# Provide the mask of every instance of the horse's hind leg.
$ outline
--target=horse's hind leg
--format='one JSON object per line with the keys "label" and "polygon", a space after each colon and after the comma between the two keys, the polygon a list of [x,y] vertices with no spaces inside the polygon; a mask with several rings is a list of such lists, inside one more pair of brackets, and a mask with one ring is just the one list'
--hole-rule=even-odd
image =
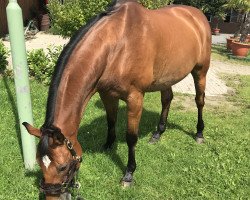
{"label": "horse's hind leg", "polygon": [[127,104],[127,114],[128,118],[127,125],[127,130],[126,139],[128,147],[128,159],[127,168],[124,176],[121,181],[122,185],[126,187],[126,186],[130,186],[133,180],[133,172],[135,171],[136,167],[135,152],[135,148],[138,138],[138,131],[140,119],[141,118],[143,99],[143,94],[137,91],[133,91],[129,96],[126,102]]}
{"label": "horse's hind leg", "polygon": [[194,68],[192,72],[191,72],[194,79],[194,82],[196,91],[196,95],[195,99],[198,111],[198,118],[197,127],[196,140],[199,144],[204,142],[203,132],[204,128],[203,113],[203,108],[205,103],[204,101],[205,95],[206,77],[207,69],[209,68],[202,68],[197,66],[197,67]]}
{"label": "horse's hind leg", "polygon": [[170,88],[169,88],[165,90],[161,91],[161,97],[162,109],[160,119],[158,124],[157,129],[153,134],[149,142],[150,144],[157,142],[160,138],[161,134],[166,130],[166,124],[168,115],[171,102],[173,98],[173,94],[171,86]]}
{"label": "horse's hind leg", "polygon": [[104,149],[108,149],[111,148],[116,138],[115,127],[116,122],[117,118],[117,113],[118,109],[119,99],[112,97],[106,94],[100,93],[100,96],[104,105],[106,112],[107,121],[108,127],[108,131],[107,138],[106,142],[103,147]]}

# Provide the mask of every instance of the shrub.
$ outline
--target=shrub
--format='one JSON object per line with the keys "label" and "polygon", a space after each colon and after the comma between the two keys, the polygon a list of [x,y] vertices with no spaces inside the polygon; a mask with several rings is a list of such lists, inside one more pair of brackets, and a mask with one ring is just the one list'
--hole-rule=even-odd
{"label": "shrub", "polygon": [[9,52],[5,46],[4,45],[1,39],[0,41],[0,74],[1,74],[6,70],[8,63],[7,58],[9,54]]}
{"label": "shrub", "polygon": [[73,35],[75,31],[79,29],[79,27],[85,24],[85,20],[83,12],[81,8],[81,5],[80,0],[65,0],[65,4],[61,4],[58,0],[52,0],[50,1],[49,2],[48,7],[50,14],[52,26],[51,30],[54,34],[58,34],[64,36],[64,37],[71,36]]}
{"label": "shrub", "polygon": [[173,3],[174,0],[140,0],[141,4],[150,9],[155,9],[168,5],[169,3]]}
{"label": "shrub", "polygon": [[[73,35],[79,28],[87,23],[89,19],[96,15],[105,9],[108,4],[112,1],[110,0],[64,0],[64,3],[62,4],[57,0],[50,0],[48,6],[48,10],[49,10],[52,23],[52,27],[51,29],[52,33],[61,35],[65,37],[69,37]],[[166,5],[174,1],[172,0],[141,0],[140,2],[146,7],[152,9],[161,7]]]}
{"label": "shrub", "polygon": [[61,52],[63,47],[61,46],[51,46],[47,48],[47,52],[42,49],[38,49],[28,52],[27,58],[30,76],[34,77],[37,80],[47,85],[50,83],[51,77],[58,58]]}

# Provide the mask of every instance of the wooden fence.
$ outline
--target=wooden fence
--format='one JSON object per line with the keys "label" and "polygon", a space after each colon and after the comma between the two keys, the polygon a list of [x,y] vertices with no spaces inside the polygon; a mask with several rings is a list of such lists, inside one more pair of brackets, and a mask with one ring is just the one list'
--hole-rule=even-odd
{"label": "wooden fence", "polygon": [[[26,25],[28,21],[29,20],[35,17],[39,14],[41,7],[41,0],[17,0],[19,5],[22,9],[23,14],[24,24]],[[2,36],[8,33],[7,19],[6,12],[6,8],[8,4],[9,0],[0,0],[0,36]]]}

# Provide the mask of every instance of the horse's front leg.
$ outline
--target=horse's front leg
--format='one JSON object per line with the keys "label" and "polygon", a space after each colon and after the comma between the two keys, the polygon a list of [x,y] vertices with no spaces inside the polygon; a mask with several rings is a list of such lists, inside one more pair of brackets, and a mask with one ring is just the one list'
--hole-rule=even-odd
{"label": "horse's front leg", "polygon": [[133,181],[133,172],[134,172],[136,168],[135,153],[135,148],[138,138],[138,129],[142,111],[143,105],[143,95],[141,92],[135,91],[129,94],[127,101],[127,113],[128,119],[126,139],[128,147],[128,159],[127,168],[124,177],[123,177],[121,182],[123,186],[130,186]]}
{"label": "horse's front leg", "polygon": [[103,146],[104,150],[106,150],[112,148],[112,146],[116,138],[115,127],[116,122],[117,118],[117,113],[118,109],[119,99],[116,98],[109,95],[105,93],[99,93],[105,108],[107,116],[108,131],[106,143]]}

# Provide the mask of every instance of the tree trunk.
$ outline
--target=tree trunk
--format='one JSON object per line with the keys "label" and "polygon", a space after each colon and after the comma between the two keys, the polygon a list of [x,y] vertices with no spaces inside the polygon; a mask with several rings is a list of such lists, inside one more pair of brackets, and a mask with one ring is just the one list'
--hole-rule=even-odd
{"label": "tree trunk", "polygon": [[240,42],[246,42],[246,40],[247,36],[250,31],[250,15],[249,13],[245,13],[245,19],[243,25],[241,29],[241,33]]}
{"label": "tree trunk", "polygon": [[240,24],[239,29],[234,33],[234,37],[236,38],[239,37],[242,31],[245,17],[245,13],[241,15]]}

